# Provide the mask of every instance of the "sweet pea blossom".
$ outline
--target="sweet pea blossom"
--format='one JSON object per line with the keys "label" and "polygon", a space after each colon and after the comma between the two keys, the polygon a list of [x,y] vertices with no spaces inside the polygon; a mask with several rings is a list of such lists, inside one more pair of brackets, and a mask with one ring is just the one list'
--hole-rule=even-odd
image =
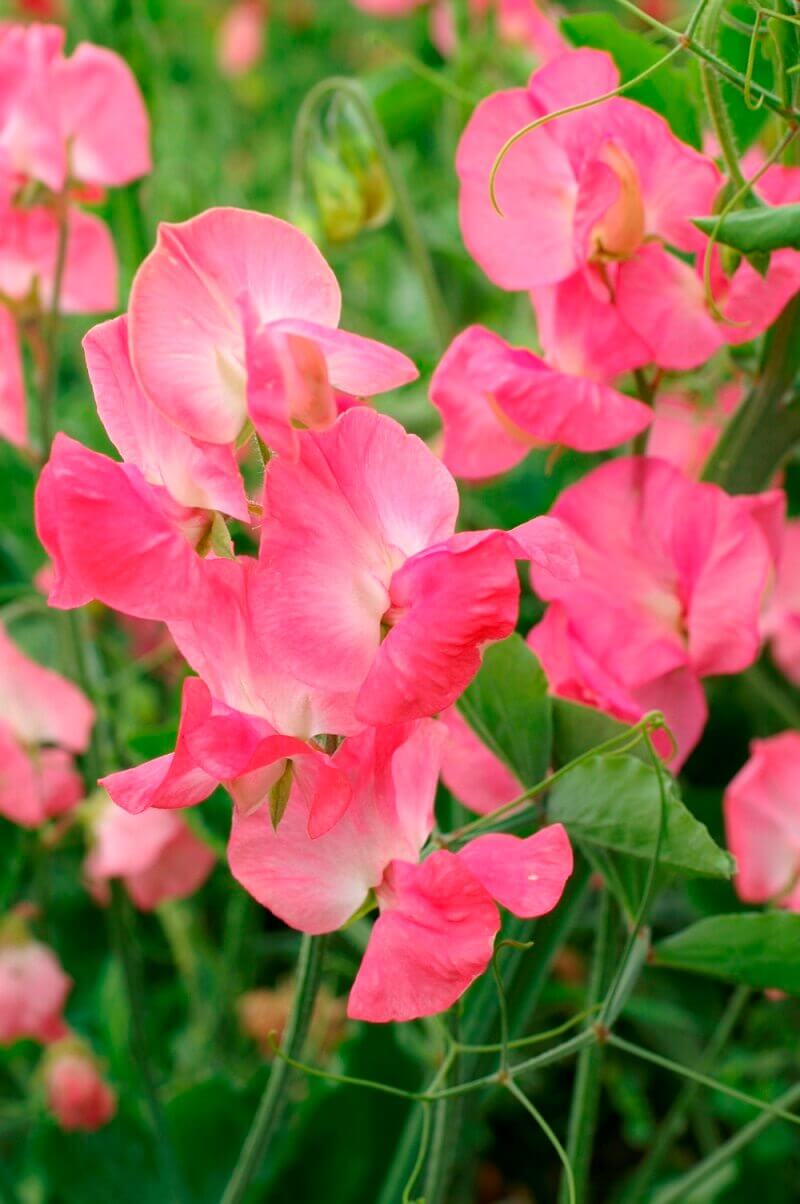
{"label": "sweet pea blossom", "polygon": [[730,381],[721,386],[710,398],[685,392],[671,391],[660,394],[654,404],[653,420],[647,443],[647,455],[667,460],[680,468],[688,477],[699,478],[707,461],[717,442],[727,420],[742,400],[743,390],[738,381]]}
{"label": "sweet pea blossom", "polygon": [[281,826],[275,831],[263,810],[247,815],[235,813],[229,848],[231,870],[247,891],[291,926],[313,934],[338,930],[373,894],[380,911],[350,995],[348,1016],[379,1023],[433,1014],[447,1009],[488,966],[500,922],[496,902],[525,918],[545,914],[557,904],[572,869],[572,852],[563,827],[554,824],[525,839],[496,834],[476,838],[456,855],[441,849],[420,862],[419,855],[433,824],[433,804],[443,731],[433,720],[422,720],[413,725],[370,730],[346,740],[332,758],[352,782],[353,802],[338,824],[316,840],[309,839],[306,804],[300,791],[292,791]]}
{"label": "sweet pea blossom", "polygon": [[459,498],[453,478],[426,446],[391,419],[362,407],[345,412],[330,431],[301,433],[297,462],[276,458],[267,472],[260,558],[267,605],[256,621],[296,677],[330,696],[336,711],[327,730],[350,735],[366,724],[391,724],[436,714],[454,702],[479,669],[481,648],[512,633],[517,619],[519,590],[515,559],[532,559],[542,579],[575,575],[573,552],[560,524],[547,517],[535,518],[509,532],[494,530],[454,533]]}
{"label": "sweet pea blossom", "polygon": [[32,939],[19,930],[13,916],[0,927],[0,1044],[7,1045],[21,1039],[30,1039],[45,1043],[57,1040],[67,1031],[62,1018],[63,1008],[73,982],[64,972],[55,954],[46,946]]}
{"label": "sweet pea blossom", "polygon": [[730,278],[723,271],[718,253],[712,259],[714,296],[727,321],[720,323],[707,307],[702,274],[702,252],[706,243],[689,219],[709,214],[722,178],[711,159],[679,141],[661,116],[633,101],[615,97],[554,119],[530,131],[511,147],[496,172],[496,196],[502,215],[492,205],[489,188],[492,167],[505,142],[518,131],[552,112],[606,95],[619,85],[619,74],[609,54],[585,48],[567,52],[533,74],[527,87],[496,93],[478,104],[462,137],[457,156],[462,234],[468,250],[496,285],[509,290],[532,290],[537,313],[543,290],[553,289],[578,273],[595,297],[618,312],[620,321],[647,349],[647,357],[666,369],[687,369],[702,363],[723,344],[745,342],[765,330],[800,286],[800,255],[780,252],[763,278],[743,259]]}
{"label": "sweet pea blossom", "polygon": [[442,415],[444,430],[443,461],[456,476],[471,479],[491,476],[509,469],[521,461],[533,447],[559,444],[587,452],[609,448],[633,438],[649,424],[652,412],[645,405],[590,377],[560,372],[527,349],[511,347],[503,339],[483,327],[473,325],[457,336],[438,365],[431,380],[430,399]]}
{"label": "sweet pea blossom", "polygon": [[765,639],[769,641],[771,654],[776,664],[789,680],[800,686],[800,519],[787,520],[783,531],[782,546],[774,588],[769,599],[762,621],[762,631]]}
{"label": "sweet pea blossom", "polygon": [[91,820],[92,843],[84,865],[86,879],[95,897],[107,902],[109,880],[117,878],[121,879],[134,904],[141,910],[151,910],[167,900],[185,898],[200,888],[211,872],[215,859],[213,852],[190,829],[183,816],[168,810],[153,810],[141,815],[132,815],[105,800]]}
{"label": "sweet pea blossom", "polygon": [[773,903],[793,911],[800,911],[800,733],[788,731],[770,738],[752,741],[750,748],[750,758],[726,789],[723,806],[728,846],[736,861],[737,869],[734,884],[741,899],[748,903]]}
{"label": "sweet pea blossom", "polygon": [[37,180],[57,193],[73,181],[105,187],[125,185],[150,171],[149,123],[138,86],[125,60],[106,48],[82,42],[68,58],[63,54],[65,31],[57,25],[0,25],[0,71],[6,82],[0,95],[0,148],[11,169],[21,178]]}
{"label": "sweet pea blossom", "polygon": [[263,53],[268,16],[268,9],[265,0],[240,0],[229,7],[222,20],[217,35],[217,61],[221,71],[228,76],[242,75],[255,66]]}
{"label": "sweet pea blossom", "polygon": [[562,493],[552,510],[574,540],[580,573],[571,581],[544,580],[534,564],[531,578],[542,597],[558,605],[531,643],[568,696],[603,704],[624,719],[656,707],[676,718],[678,740],[684,756],[701,732],[706,710],[699,682],[705,676],[740,672],[756,658],[760,645],[759,614],[778,554],[784,498],[780,491],[745,497],[731,497],[716,486],[692,482],[669,463],[649,457],[634,457],[605,463]]}
{"label": "sweet pea blossom", "polygon": [[179,224],[160,224],[156,246],[138,270],[131,291],[129,315],[130,350],[134,371],[145,393],[169,420],[195,438],[218,444],[235,444],[249,418],[271,450],[297,455],[298,425],[320,430],[331,426],[338,414],[337,393],[369,397],[412,381],[418,373],[408,357],[382,344],[338,329],[342,297],[334,274],[314,244],[296,228],[272,216],[230,208],[218,208]]}
{"label": "sweet pea blossom", "polygon": [[71,755],[86,750],[94,717],[93,708],[79,689],[61,676],[29,659],[12,641],[0,625],[0,814],[26,827],[36,826],[69,808],[82,797],[82,784]]}
{"label": "sweet pea blossom", "polygon": [[95,1058],[73,1038],[68,1038],[49,1049],[45,1056],[43,1074],[47,1105],[62,1130],[69,1132],[81,1131],[94,1132],[109,1122],[115,1116],[117,1104],[116,1093],[105,1081]]}

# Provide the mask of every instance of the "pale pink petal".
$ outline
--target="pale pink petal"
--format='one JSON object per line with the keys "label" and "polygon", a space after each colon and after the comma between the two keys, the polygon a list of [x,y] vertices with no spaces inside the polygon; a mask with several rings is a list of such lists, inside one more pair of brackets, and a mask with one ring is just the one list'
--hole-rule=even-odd
{"label": "pale pink petal", "polygon": [[217,61],[221,71],[226,75],[237,76],[245,73],[257,63],[263,51],[267,17],[265,4],[260,0],[240,0],[231,6],[224,15],[217,34]]}
{"label": "pale pink petal", "polygon": [[178,617],[192,609],[201,563],[182,531],[182,525],[198,521],[192,512],[173,503],[164,490],[148,485],[136,467],[117,463],[58,433],[51,456],[40,477],[36,493],[36,517],[38,534],[53,562],[56,580],[48,598],[51,605],[67,609],[93,598],[134,617],[160,619]]}
{"label": "pale pink petal", "polygon": [[380,342],[315,321],[292,317],[269,323],[272,329],[301,337],[315,343],[324,356],[331,384],[338,390],[359,396],[370,396],[398,388],[416,379],[419,373],[412,361],[402,353]]}
{"label": "pale pink petal", "polygon": [[[785,732],[769,739],[752,741],[750,759],[727,787],[723,803],[728,845],[737,863],[735,886],[740,897],[747,903],[766,903],[794,887],[800,866],[800,735],[795,732]],[[795,892],[782,901],[796,911],[800,903]]]}
{"label": "pale pink petal", "polygon": [[53,68],[54,112],[68,149],[71,176],[75,179],[105,186],[121,186],[151,171],[149,144],[149,122],[139,88],[129,67],[121,57],[104,47],[81,43],[69,58],[59,60]]}
{"label": "pale pink petal", "polygon": [[441,720],[448,732],[442,755],[442,780],[454,796],[463,804],[479,814],[487,814],[515,798],[523,791],[522,785],[507,767],[484,745],[455,708],[451,707],[442,713]]}
{"label": "pale pink petal", "polygon": [[26,402],[22,364],[16,323],[10,311],[0,304],[0,437],[17,447],[24,448],[28,441]]}
{"label": "pale pink petal", "polygon": [[134,376],[129,356],[127,319],[122,316],[94,327],[85,337],[83,345],[98,412],[108,435],[125,461],[138,467],[149,482],[164,487],[176,501],[185,506],[220,510],[246,522],[249,517],[246,497],[235,456],[231,448],[195,440],[166,419],[145,395]]}
{"label": "pale pink petal", "polygon": [[540,128],[524,137],[507,153],[496,175],[496,195],[503,217],[494,210],[489,193],[489,178],[493,163],[507,139],[540,115],[526,89],[514,89],[489,96],[476,107],[462,136],[455,161],[461,187],[459,201],[461,230],[467,249],[494,283],[505,289],[523,289],[564,279],[577,267],[572,228],[577,183],[567,157],[552,135],[551,127]]}
{"label": "pale pink petal", "polygon": [[565,829],[559,824],[551,824],[524,839],[505,834],[495,833],[477,837],[462,848],[457,855],[473,875],[496,901],[516,915],[526,918],[538,917],[552,910],[558,902],[573,868],[572,848]]}
{"label": "pale pink petal", "polygon": [[406,1021],[444,1011],[456,1001],[488,965],[501,920],[491,897],[456,856],[445,851],[436,852],[419,866],[394,860],[379,891],[381,914],[376,922],[348,1000],[348,1016],[372,1022]]}
{"label": "pale pink petal", "polygon": [[228,853],[232,873],[250,894],[291,926],[312,933],[331,931],[343,925],[381,882],[386,867],[393,858],[415,859],[433,825],[433,806],[443,734],[434,722],[426,721],[410,727],[369,731],[347,739],[334,756],[333,763],[348,776],[353,792],[352,803],[337,824],[313,840],[309,835],[309,805],[304,791],[295,784],[284,815],[276,832],[265,807],[247,815],[235,811]]}
{"label": "pale pink petal", "polygon": [[0,1044],[5,1045],[24,1038],[36,1040],[45,1043],[57,1039],[65,1033],[62,1012],[73,981],[65,974],[55,954],[46,945],[30,940],[24,942],[7,944],[0,947]]}
{"label": "pale pink petal", "polygon": [[211,209],[184,223],[160,225],[156,246],[138,270],[132,287],[129,310],[131,353],[135,371],[146,393],[170,419],[196,438],[216,443],[235,442],[246,419],[244,338],[236,302],[247,294],[261,323],[292,317],[336,327],[340,310],[340,292],[333,273],[313,243],[297,229],[269,215],[230,208]]}
{"label": "pale pink petal", "polygon": [[720,300],[720,307],[727,321],[720,325],[721,335],[728,344],[737,344],[749,341],[765,331],[776,319],[786,304],[800,289],[800,254],[794,250],[786,248],[772,253],[765,277],[742,258]]}
{"label": "pale pink petal", "polygon": [[205,844],[181,820],[181,828],[152,865],[137,873],[125,876],[124,882],[134,904],[141,910],[152,910],[168,900],[186,898],[195,893],[204,883],[213,869],[216,858],[212,850]]}
{"label": "pale pink petal", "polygon": [[9,638],[4,628],[0,625],[0,720],[8,725],[22,742],[29,743],[54,743],[79,753],[87,747],[94,718],[93,707],[79,689],[60,675],[28,658]]}
{"label": "pale pink petal", "polygon": [[[58,258],[59,222],[49,207],[39,205],[27,209],[9,208],[3,210],[0,225],[0,292],[16,300],[26,300],[35,288],[45,309],[51,302]],[[69,212],[66,255],[60,295],[60,307],[63,313],[90,313],[113,309],[117,303],[117,272],[116,255],[108,227],[97,217],[71,205]]]}

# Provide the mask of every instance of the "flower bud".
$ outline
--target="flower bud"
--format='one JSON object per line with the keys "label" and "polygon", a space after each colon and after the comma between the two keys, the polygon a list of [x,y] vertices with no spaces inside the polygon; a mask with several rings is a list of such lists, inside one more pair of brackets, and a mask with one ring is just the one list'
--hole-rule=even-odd
{"label": "flower bud", "polygon": [[115,1091],[104,1081],[95,1058],[79,1042],[69,1039],[48,1051],[43,1068],[47,1105],[64,1131],[95,1131],[110,1121],[116,1112],[117,1103]]}

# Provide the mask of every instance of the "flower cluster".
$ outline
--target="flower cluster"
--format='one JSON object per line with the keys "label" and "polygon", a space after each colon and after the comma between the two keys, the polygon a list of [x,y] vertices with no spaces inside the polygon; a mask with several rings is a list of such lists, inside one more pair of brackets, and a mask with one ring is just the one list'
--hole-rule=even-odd
{"label": "flower cluster", "polygon": [[[482,837],[456,855],[441,850],[419,860],[434,823],[432,809],[446,729],[431,718],[452,705],[478,671],[482,647],[514,631],[520,592],[516,561],[529,561],[553,588],[576,573],[574,550],[561,522],[540,516],[509,531],[456,532],[458,493],[450,473],[421,441],[362,403],[364,398],[401,385],[417,375],[412,363],[393,349],[339,329],[340,294],[334,275],[313,244],[295,228],[269,216],[223,208],[160,230],[157,245],[135,276],[128,314],[91,330],[84,346],[99,413],[123,460],[117,463],[59,435],[37,490],[37,527],[54,565],[50,604],[66,608],[96,598],[132,616],[163,620],[196,676],[186,679],[176,752],[107,776],[102,783],[130,822],[106,820],[87,870],[89,877],[135,871],[128,854],[137,823],[160,816],[138,851],[164,840],[172,809],[198,803],[222,782],[236,802],[229,858],[236,877],[277,914],[305,932],[333,931],[373,897],[382,911],[350,1001],[350,1013],[374,1020],[404,1019],[447,1008],[487,965],[499,923],[495,900],[525,916],[553,907],[572,868],[569,843],[559,827],[527,839]],[[270,450],[261,500],[247,499],[236,453],[244,441]],[[258,556],[238,553],[222,515],[238,520],[241,542],[258,543]],[[199,882],[209,867],[175,850],[183,871]],[[409,963],[400,988],[392,967],[400,957]],[[421,924],[431,934],[424,952],[414,934]],[[144,906],[151,880],[132,890]]]}
{"label": "flower cluster", "polygon": [[101,202],[106,189],[127,184],[150,171],[149,122],[138,87],[125,61],[105,48],[83,42],[68,56],[64,54],[65,31],[57,25],[0,24],[0,325],[0,436],[18,446],[27,447],[28,436],[23,374],[19,343],[20,330],[29,337],[34,361],[41,362],[39,317],[49,311],[55,294],[63,313],[96,313],[114,309],[117,304],[117,263],[111,236],[103,221],[83,206]]}

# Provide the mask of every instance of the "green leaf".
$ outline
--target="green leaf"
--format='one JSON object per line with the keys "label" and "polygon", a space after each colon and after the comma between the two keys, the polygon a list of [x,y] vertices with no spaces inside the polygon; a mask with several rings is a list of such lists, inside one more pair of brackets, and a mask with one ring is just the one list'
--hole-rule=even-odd
{"label": "green leaf", "polygon": [[[626,730],[630,730],[628,726],[594,708],[565,699],[553,697],[553,735],[554,761],[557,769],[596,747],[616,737],[623,737]],[[630,755],[649,762],[649,758],[644,741],[629,750]]]}
{"label": "green leaf", "polygon": [[791,994],[800,995],[800,915],[787,912],[731,914],[708,917],[656,945],[652,956],[656,964],[720,978],[729,982],[749,985],[757,989],[777,988]]}
{"label": "green leaf", "polygon": [[[774,207],[762,207],[733,212],[722,218],[716,235],[717,241],[723,243],[747,254],[759,252],[769,252],[785,247],[800,249],[800,204],[788,204]],[[713,217],[693,218],[693,223],[706,234],[713,234],[718,220]]]}
{"label": "green leaf", "polygon": [[[629,755],[606,754],[592,757],[559,779],[551,789],[548,811],[550,820],[564,823],[571,837],[587,845],[649,861],[655,849],[660,821],[660,798],[658,776],[654,768]],[[705,826],[693,817],[679,797],[676,784],[668,779],[666,826],[660,850],[659,865],[667,871],[692,876],[729,877],[733,871],[733,862],[729,855],[715,844]]]}
{"label": "green leaf", "polygon": [[[668,64],[624,94],[661,114],[678,137],[696,147],[700,147],[701,139],[696,100],[698,93],[698,73],[694,63],[681,67]],[[624,28],[614,16],[602,13],[587,13],[568,17],[561,22],[561,28],[573,45],[590,47],[610,52],[619,70],[622,83],[631,79],[664,57],[664,50],[654,45],[638,34]]]}
{"label": "green leaf", "polygon": [[538,783],[545,775],[550,763],[552,739],[552,700],[548,694],[547,681],[537,659],[520,636],[516,634],[488,648],[477,676],[459,700],[458,706],[469,724],[487,747],[510,768],[525,788]]}

